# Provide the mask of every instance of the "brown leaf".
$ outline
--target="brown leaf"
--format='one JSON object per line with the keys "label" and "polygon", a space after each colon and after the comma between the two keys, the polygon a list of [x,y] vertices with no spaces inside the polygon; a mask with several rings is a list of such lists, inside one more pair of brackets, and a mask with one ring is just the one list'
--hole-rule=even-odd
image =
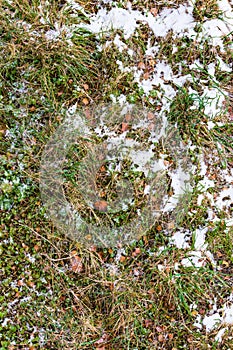
{"label": "brown leaf", "polygon": [[153,325],[153,324],[152,320],[148,319],[145,319],[144,321],[146,329],[147,328],[148,328]]}
{"label": "brown leaf", "polygon": [[161,334],[159,334],[158,339],[159,342],[163,342],[164,340],[164,336]]}
{"label": "brown leaf", "polygon": [[82,99],[82,103],[85,105],[88,105],[89,103],[89,99],[85,97]]}
{"label": "brown leaf", "polygon": [[147,115],[148,120],[153,120],[155,116],[154,117],[154,113],[150,112],[148,112]]}
{"label": "brown leaf", "polygon": [[83,87],[86,92],[89,88],[89,85],[85,83],[84,85],[83,83]]}
{"label": "brown leaf", "polygon": [[129,127],[128,123],[123,122],[121,127],[121,131],[123,132],[127,131]]}
{"label": "brown leaf", "polygon": [[120,262],[124,262],[126,259],[126,257],[122,255],[121,256],[119,260]]}
{"label": "brown leaf", "polygon": [[152,131],[153,131],[155,127],[155,123],[150,123],[148,127],[149,130]]}
{"label": "brown leaf", "polygon": [[163,332],[163,328],[159,326],[156,326],[156,331],[160,333]]}
{"label": "brown leaf", "polygon": [[148,291],[148,294],[152,295],[152,293],[153,295],[155,291],[154,288],[150,288]]}
{"label": "brown leaf", "polygon": [[90,120],[91,118],[91,113],[89,108],[87,108],[89,107],[85,108],[84,112],[87,119]]}
{"label": "brown leaf", "polygon": [[101,212],[106,212],[107,210],[107,202],[103,200],[101,200],[94,203],[94,209],[95,209]]}
{"label": "brown leaf", "polygon": [[141,253],[141,251],[139,247],[138,247],[136,248],[135,248],[134,252],[132,254],[133,258],[134,257]]}
{"label": "brown leaf", "polygon": [[150,11],[154,17],[157,16],[158,12],[158,10],[155,6],[154,8],[151,8]]}
{"label": "brown leaf", "polygon": [[143,63],[142,61],[138,63],[138,68],[141,69],[145,69],[146,67],[144,63],[144,61]]}
{"label": "brown leaf", "polygon": [[34,247],[34,249],[37,253],[39,251],[40,247],[40,246],[36,244]]}
{"label": "brown leaf", "polygon": [[167,227],[169,229],[174,229],[175,227],[175,223],[173,222],[168,222]]}
{"label": "brown leaf", "polygon": [[143,78],[146,80],[148,80],[150,76],[149,72],[145,72],[143,75]]}
{"label": "brown leaf", "polygon": [[72,251],[70,255],[71,255],[70,261],[71,265],[71,270],[76,273],[80,273],[83,269],[82,258],[77,255],[77,251],[73,250],[75,251]]}
{"label": "brown leaf", "polygon": [[128,122],[132,119],[132,116],[130,114],[126,114],[125,117],[125,121]]}

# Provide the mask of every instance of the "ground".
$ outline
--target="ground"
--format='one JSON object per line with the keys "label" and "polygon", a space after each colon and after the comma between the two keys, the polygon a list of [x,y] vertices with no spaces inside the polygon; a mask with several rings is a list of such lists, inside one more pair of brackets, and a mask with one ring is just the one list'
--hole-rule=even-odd
{"label": "ground", "polygon": [[[233,129],[232,48],[232,32],[233,24],[232,1],[164,1],[71,1],[19,1],[1,0],[0,58],[0,132],[1,172],[0,195],[1,222],[0,231],[1,278],[0,283],[0,349],[117,349],[233,349],[233,266],[232,249],[233,227],[232,210],[233,206],[232,133]],[[56,214],[52,216],[45,204],[49,199],[58,213],[53,191],[42,193],[46,183],[43,176],[48,174],[52,189],[60,179],[50,158],[46,158],[55,135],[59,135],[56,142],[61,142],[74,131],[67,128],[67,121],[78,121],[80,113],[89,130],[72,139],[62,171],[64,183],[61,188],[64,197],[90,226],[89,234],[81,237],[81,228],[74,238],[69,233],[70,226],[58,227]],[[119,144],[128,147],[127,157],[123,148],[104,162],[98,149],[104,142],[116,150]],[[125,240],[107,235],[108,227],[115,226],[119,229],[127,227]],[[150,203],[154,214],[146,221],[140,221],[146,203]],[[157,134],[168,122],[168,133],[160,138]],[[107,234],[95,240],[94,230]],[[121,183],[123,191],[117,190],[117,183]],[[157,192],[152,191],[155,179]],[[148,173],[156,176],[149,181]]]}

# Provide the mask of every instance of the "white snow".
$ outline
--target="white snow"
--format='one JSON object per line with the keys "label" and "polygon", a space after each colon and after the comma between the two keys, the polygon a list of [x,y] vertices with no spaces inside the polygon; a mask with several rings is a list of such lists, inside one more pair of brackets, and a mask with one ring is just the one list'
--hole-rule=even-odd
{"label": "white snow", "polygon": [[173,234],[174,235],[170,238],[170,242],[176,246],[177,248],[181,249],[185,249],[190,247],[190,246],[187,241],[190,239],[190,233],[178,231]]}
{"label": "white snow", "polygon": [[203,320],[203,324],[206,328],[206,331],[209,332],[219,324],[221,323],[222,319],[222,318],[218,312],[214,313],[214,314],[209,316],[205,316]]}
{"label": "white snow", "polygon": [[194,241],[195,239],[194,248],[197,250],[205,250],[207,246],[206,242],[205,244],[205,239],[208,228],[204,228],[200,229],[196,229],[195,233],[194,234]]}

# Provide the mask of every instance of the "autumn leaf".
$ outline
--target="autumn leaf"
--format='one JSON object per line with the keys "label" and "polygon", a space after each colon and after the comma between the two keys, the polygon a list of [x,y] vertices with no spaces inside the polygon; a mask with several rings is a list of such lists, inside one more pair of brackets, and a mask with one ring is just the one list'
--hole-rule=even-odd
{"label": "autumn leaf", "polygon": [[89,99],[85,97],[82,99],[82,103],[85,105],[88,105],[89,103]]}
{"label": "autumn leaf", "polygon": [[101,212],[106,212],[107,210],[107,202],[103,200],[101,200],[94,203],[94,209],[95,209]]}
{"label": "autumn leaf", "polygon": [[154,117],[154,113],[150,112],[148,112],[147,115],[148,120],[153,120],[155,116]]}
{"label": "autumn leaf", "polygon": [[134,257],[140,254],[141,252],[141,250],[138,246],[136,249],[135,247],[134,253],[133,251],[132,256],[134,256]]}
{"label": "autumn leaf", "polygon": [[126,259],[126,257],[122,255],[121,256],[119,260],[120,262],[124,262]]}
{"label": "autumn leaf", "polygon": [[132,118],[131,114],[126,114],[125,117],[125,121],[128,122],[132,119]]}
{"label": "autumn leaf", "polygon": [[83,83],[83,87],[86,92],[89,88],[89,85],[85,83],[84,85]]}
{"label": "autumn leaf", "polygon": [[144,62],[139,62],[138,64],[138,68],[141,69],[145,69],[146,68]]}
{"label": "autumn leaf", "polygon": [[128,123],[123,122],[121,127],[121,131],[123,132],[127,131],[129,127]]}
{"label": "autumn leaf", "polygon": [[155,7],[154,7],[150,9],[150,11],[154,17],[157,16],[158,12],[158,9]]}
{"label": "autumn leaf", "polygon": [[76,273],[78,273],[82,272],[83,268],[82,259],[77,255],[77,251],[73,250],[75,251],[72,251],[70,255],[71,255],[70,258],[71,270]]}
{"label": "autumn leaf", "polygon": [[145,72],[143,75],[143,78],[146,80],[148,80],[150,76],[150,73],[149,72]]}

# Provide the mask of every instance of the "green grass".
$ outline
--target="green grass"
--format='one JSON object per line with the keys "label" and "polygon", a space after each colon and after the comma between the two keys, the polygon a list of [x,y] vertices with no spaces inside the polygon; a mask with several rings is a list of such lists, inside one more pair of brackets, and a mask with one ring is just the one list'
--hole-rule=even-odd
{"label": "green grass", "polygon": [[[198,314],[205,315],[212,309],[211,301],[217,298],[218,307],[224,304],[232,291],[232,228],[226,229],[226,220],[232,216],[232,209],[215,212],[221,221],[206,221],[211,204],[206,195],[198,205],[200,174],[199,153],[204,153],[210,176],[219,180],[215,188],[208,188],[204,194],[217,195],[226,184],[221,182],[221,170],[232,168],[232,122],[229,118],[232,101],[227,92],[231,92],[232,75],[217,66],[214,78],[208,72],[208,64],[215,62],[215,50],[207,38],[200,47],[193,41],[186,38],[175,38],[171,32],[164,38],[156,38],[145,24],[141,24],[132,38],[125,40],[120,32],[103,33],[100,39],[81,27],[89,21],[83,11],[73,9],[61,1],[51,1],[49,6],[43,5],[43,21],[38,7],[40,1],[0,1],[1,28],[0,33],[0,173],[1,177],[0,190],[1,225],[0,230],[0,349],[130,349],[232,349],[232,327],[227,327],[222,343],[218,344],[215,339],[218,327],[207,334],[204,328],[200,330],[193,325]],[[133,72],[121,72],[117,60],[130,69],[144,62],[143,74],[152,70],[154,63],[150,58],[144,56],[148,37],[159,44],[156,60],[163,60],[170,65],[175,75],[181,65],[182,74],[190,74],[193,78],[182,87],[172,84],[176,94],[166,112],[169,121],[176,126],[186,144],[190,142],[196,147],[188,152],[196,168],[193,180],[194,190],[185,207],[175,221],[168,215],[164,215],[142,236],[132,244],[101,248],[93,246],[89,248],[59,232],[47,215],[39,192],[40,160],[46,143],[65,117],[68,107],[77,103],[78,107],[86,106],[87,111],[93,105],[109,102],[112,95],[118,98],[122,94],[126,95],[127,101],[157,110],[161,108],[164,90],[156,87],[147,95],[133,79]],[[91,210],[82,200],[77,185],[77,170],[82,160],[88,153],[91,143],[96,146],[102,141],[97,137],[90,140],[84,138],[73,146],[67,155],[68,161],[64,171],[66,196],[81,213],[92,222],[99,221],[108,222],[109,218],[103,213]],[[195,230],[207,224],[209,228],[206,240],[216,262],[217,269],[207,258],[202,268],[184,267],[180,262],[187,257],[194,246]],[[212,129],[208,128],[208,117],[204,112],[210,101],[203,93],[205,86],[225,92],[225,102],[220,113],[212,120],[218,124]],[[108,163],[96,179],[104,201],[111,201],[116,197],[115,179],[121,179],[125,175],[118,172],[107,172]],[[133,184],[137,199],[131,214],[143,204],[145,183],[143,174],[125,161],[126,178]],[[215,1],[204,2],[196,1],[193,14],[200,29],[205,20],[222,16]],[[120,53],[114,45],[106,47],[102,52],[98,51],[97,45],[113,39],[117,33],[133,52],[133,57],[124,51]],[[171,241],[172,234],[181,229],[191,232],[189,249],[178,249]],[[134,9],[149,11],[154,5],[154,1],[131,1]],[[224,54],[216,51],[226,64],[231,64],[230,37],[226,39]],[[129,214],[122,211],[111,215],[110,219],[121,225],[129,220]],[[147,145],[148,134],[141,129],[137,132],[130,131],[129,136]],[[53,41],[46,40],[45,33],[56,28],[57,22],[62,29],[60,37]],[[176,7],[184,1],[158,1],[158,12],[167,7]],[[90,1],[83,3],[86,12],[97,12],[97,4]],[[81,28],[73,30],[68,39],[65,26],[71,27],[78,24]],[[189,68],[197,58],[204,67]],[[126,1],[117,1],[116,6],[126,8]],[[172,45],[177,46],[177,51],[172,55]],[[111,127],[117,127],[121,135],[121,125]],[[158,151],[163,150],[164,145],[160,145]]]}

